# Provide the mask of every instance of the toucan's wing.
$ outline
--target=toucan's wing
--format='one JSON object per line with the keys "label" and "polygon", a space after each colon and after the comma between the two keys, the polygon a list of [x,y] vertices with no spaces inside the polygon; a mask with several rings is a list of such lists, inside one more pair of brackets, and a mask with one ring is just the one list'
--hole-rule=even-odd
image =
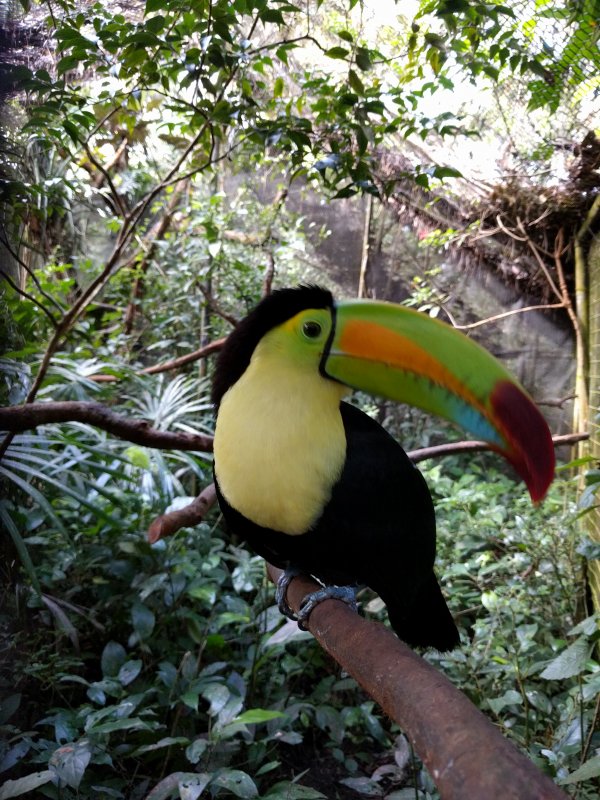
{"label": "toucan's wing", "polygon": [[435,553],[435,515],[429,491],[422,476],[396,441],[376,422],[353,406],[342,402],[341,409],[347,440],[347,456],[342,475],[318,525],[323,539],[336,543],[338,569],[353,575],[357,582],[363,582],[375,590],[386,603],[391,624],[402,639],[413,645],[432,646],[442,650],[452,649],[458,642],[458,634],[433,572]]}

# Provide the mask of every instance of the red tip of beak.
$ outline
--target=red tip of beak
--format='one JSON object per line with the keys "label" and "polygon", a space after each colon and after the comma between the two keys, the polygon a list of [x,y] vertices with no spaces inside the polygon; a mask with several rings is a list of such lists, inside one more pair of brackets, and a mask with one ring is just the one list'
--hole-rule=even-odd
{"label": "red tip of beak", "polygon": [[526,483],[533,502],[537,503],[543,499],[554,476],[555,460],[554,446],[549,428],[542,414],[526,394],[516,385],[508,381],[501,381],[494,389],[491,398],[491,404],[500,427],[508,443],[508,447],[503,453]]}

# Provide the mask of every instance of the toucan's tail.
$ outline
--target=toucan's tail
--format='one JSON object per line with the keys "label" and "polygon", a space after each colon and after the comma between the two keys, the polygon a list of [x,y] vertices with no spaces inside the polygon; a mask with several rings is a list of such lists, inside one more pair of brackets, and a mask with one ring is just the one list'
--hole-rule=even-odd
{"label": "toucan's tail", "polygon": [[392,627],[400,638],[412,647],[431,647],[441,651],[449,651],[456,647],[461,639],[433,571],[430,578],[423,583],[415,596],[412,604],[408,605],[404,602],[398,602],[398,597],[380,593],[381,598],[386,603],[389,619]]}

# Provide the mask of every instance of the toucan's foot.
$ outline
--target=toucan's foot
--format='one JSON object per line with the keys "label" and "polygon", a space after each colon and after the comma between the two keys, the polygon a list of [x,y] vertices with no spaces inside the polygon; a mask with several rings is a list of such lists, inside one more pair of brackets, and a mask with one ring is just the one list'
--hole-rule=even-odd
{"label": "toucan's foot", "polygon": [[316,606],[326,599],[337,599],[349,605],[355,612],[358,611],[357,597],[358,587],[354,586],[328,586],[311,593],[305,597],[299,611],[297,617],[298,625],[301,630],[307,630],[307,624],[309,616]]}
{"label": "toucan's foot", "polygon": [[278,579],[276,587],[276,602],[281,613],[285,616],[294,621],[298,620],[297,616],[290,606],[287,600],[287,590],[292,580],[298,575],[302,574],[301,570],[294,568],[287,568]]}

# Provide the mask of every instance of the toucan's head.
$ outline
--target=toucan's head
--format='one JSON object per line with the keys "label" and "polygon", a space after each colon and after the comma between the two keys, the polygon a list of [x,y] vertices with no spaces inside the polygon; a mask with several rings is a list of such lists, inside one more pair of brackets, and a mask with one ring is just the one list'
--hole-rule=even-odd
{"label": "toucan's head", "polygon": [[521,386],[499,362],[483,348],[453,328],[426,315],[395,304],[366,300],[334,302],[330,292],[314,285],[275,291],[263,300],[237,327],[229,337],[220,355],[213,385],[213,400],[217,409],[224,394],[245,372],[258,345],[302,369],[317,371],[325,378],[376,395],[415,406],[452,421],[505,456],[525,482],[534,501],[543,499],[554,474],[554,448],[548,427],[542,415]]}

